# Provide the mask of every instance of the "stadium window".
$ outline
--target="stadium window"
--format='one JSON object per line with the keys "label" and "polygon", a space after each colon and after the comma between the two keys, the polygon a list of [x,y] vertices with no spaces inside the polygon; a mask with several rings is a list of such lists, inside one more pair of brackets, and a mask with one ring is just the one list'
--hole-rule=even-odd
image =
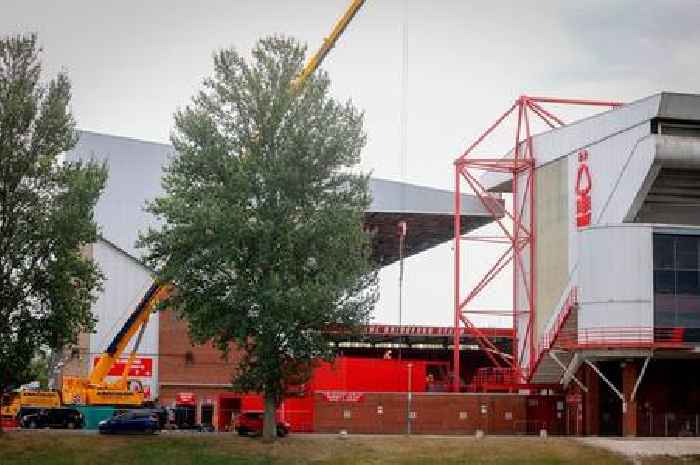
{"label": "stadium window", "polygon": [[[656,328],[700,328],[700,236],[684,235],[655,234],[653,243],[654,269],[654,323]],[[700,339],[700,333],[694,332],[685,332],[685,338]]]}

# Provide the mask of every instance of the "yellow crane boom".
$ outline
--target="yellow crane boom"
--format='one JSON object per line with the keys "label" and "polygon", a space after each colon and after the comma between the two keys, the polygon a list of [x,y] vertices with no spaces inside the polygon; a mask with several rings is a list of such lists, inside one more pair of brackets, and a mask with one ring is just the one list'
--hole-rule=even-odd
{"label": "yellow crane boom", "polygon": [[306,80],[320,65],[326,56],[333,47],[348,25],[365,2],[365,0],[352,0],[342,17],[337,21],[329,36],[324,39],[323,43],[316,53],[310,57],[306,64],[298,76],[292,81],[291,86],[293,92],[298,92],[301,88]]}
{"label": "yellow crane boom", "polygon": [[[139,304],[124,324],[107,349],[101,356],[97,364],[90,374],[89,380],[90,384],[99,384],[103,382],[109,371],[114,364],[120,357],[130,341],[137,332],[144,329],[151,314],[160,301],[167,300],[172,290],[172,285],[161,285],[154,283],[146,293]],[[130,357],[130,362],[133,362],[134,354],[132,353]],[[125,367],[128,371],[129,366]]]}
{"label": "yellow crane boom", "polygon": [[[100,358],[88,378],[70,377],[63,378],[61,393],[63,404],[111,405],[138,406],[143,404],[144,396],[142,391],[130,391],[128,383],[128,372],[135,358],[137,349],[149,318],[160,301],[167,300],[175,288],[170,284],[164,284],[154,283],[149,289]],[[114,383],[108,383],[104,380],[112,367],[122,354],[130,341],[138,332],[138,337],[124,369],[122,377]]]}

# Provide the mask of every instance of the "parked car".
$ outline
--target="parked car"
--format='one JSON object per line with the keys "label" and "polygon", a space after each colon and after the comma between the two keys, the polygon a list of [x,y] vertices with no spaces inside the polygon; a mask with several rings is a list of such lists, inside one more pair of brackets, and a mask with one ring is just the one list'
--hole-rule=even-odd
{"label": "parked car", "polygon": [[[263,411],[248,411],[240,414],[236,419],[234,425],[240,436],[251,435],[261,435],[263,430]],[[288,435],[291,425],[285,421],[277,420],[277,436],[282,437]]]}
{"label": "parked car", "polygon": [[46,409],[44,409],[40,407],[23,407],[25,406],[21,407],[17,413],[16,418],[19,422],[25,416],[26,416],[38,413]]}
{"label": "parked car", "polygon": [[71,408],[55,408],[51,409],[40,409],[31,413],[29,412],[20,417],[20,426],[24,428],[29,428],[33,429],[40,428],[52,428],[81,429],[84,425],[84,417],[78,410]]}
{"label": "parked car", "polygon": [[116,415],[109,419],[101,421],[98,425],[99,433],[106,434],[122,433],[129,434],[134,433],[153,434],[160,430],[160,425],[158,413],[151,410],[131,410]]}

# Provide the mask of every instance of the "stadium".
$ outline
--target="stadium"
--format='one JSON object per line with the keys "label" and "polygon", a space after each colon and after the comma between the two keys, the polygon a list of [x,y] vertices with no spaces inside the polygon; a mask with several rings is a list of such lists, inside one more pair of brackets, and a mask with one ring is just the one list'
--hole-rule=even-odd
{"label": "stadium", "polygon": [[[700,95],[660,93],[629,104],[521,97],[455,162],[455,192],[378,179],[372,180],[373,203],[365,217],[365,227],[374,233],[374,258],[380,267],[452,240],[455,250],[455,286],[448,283],[440,292],[455,293],[454,327],[440,327],[372,324],[353,336],[339,331],[331,336],[339,358],[332,364],[320,364],[309,383],[280,409],[296,431],[387,433],[535,433],[543,429],[555,434],[649,436],[697,435],[700,429],[697,370],[700,339],[700,223],[698,219],[700,164]],[[98,320],[96,333],[83,335],[64,366],[63,374],[86,374],[121,321],[151,285],[151,271],[142,264],[134,244],[139,230],[156,224],[143,210],[144,202],[161,194],[160,177],[172,150],[171,146],[82,131],[79,144],[66,157],[71,160],[95,157],[107,161],[111,177],[96,210],[102,238],[85,251],[99,263],[106,277],[105,288],[93,310]],[[225,431],[237,413],[263,408],[259,397],[235,393],[230,388],[236,354],[224,360],[213,347],[191,345],[185,323],[166,310],[150,319],[130,375],[141,379],[151,399],[179,411],[180,423],[206,423]],[[471,303],[499,273],[512,273],[512,327],[484,327],[475,322]],[[473,241],[503,244],[506,249],[483,279],[465,286],[459,276]],[[478,155],[480,143],[510,115],[516,117],[516,145],[502,157]],[[549,104],[600,106],[603,112],[566,124],[544,107]],[[527,114],[544,122],[549,129],[532,135]],[[499,225],[502,236],[480,237],[479,227]],[[118,364],[111,375],[120,376]]]}

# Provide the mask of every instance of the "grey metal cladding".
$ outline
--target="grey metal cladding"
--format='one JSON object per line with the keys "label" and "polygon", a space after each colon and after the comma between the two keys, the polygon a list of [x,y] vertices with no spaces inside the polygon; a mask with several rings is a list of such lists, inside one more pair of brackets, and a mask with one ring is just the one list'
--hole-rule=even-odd
{"label": "grey metal cladding", "polygon": [[[423,213],[428,214],[447,214],[452,215],[454,211],[454,193],[450,191],[416,185],[378,178],[372,178],[370,182],[370,189],[372,193],[373,199],[369,212]],[[487,216],[487,212],[476,197],[469,195],[461,194],[462,214],[473,216]]]}
{"label": "grey metal cladding", "polygon": [[662,92],[657,117],[664,118],[693,121],[700,121],[700,95],[694,94],[686,94]]}
{"label": "grey metal cladding", "polygon": [[80,139],[75,148],[65,155],[67,160],[90,159],[107,162],[109,173],[107,184],[96,208],[96,220],[100,228],[100,234],[121,249],[134,256],[140,255],[135,247],[139,232],[157,224],[156,218],[144,210],[145,201],[155,198],[163,193],[160,181],[162,170],[173,150],[169,145],[141,141],[133,139],[83,131],[79,131]]}
{"label": "grey metal cladding", "polygon": [[[100,227],[100,234],[117,247],[136,257],[141,255],[135,245],[139,232],[158,225],[157,219],[144,210],[145,203],[163,194],[161,183],[162,170],[174,153],[174,149],[169,145],[86,131],[79,131],[79,141],[75,148],[66,154],[66,161],[93,159],[106,162],[109,169],[109,178],[104,192],[96,207],[96,219]],[[449,191],[382,179],[372,178],[370,184],[373,201],[368,213],[403,213],[453,215],[454,194]],[[487,212],[474,196],[462,194],[462,211],[464,215],[487,217]]]}

